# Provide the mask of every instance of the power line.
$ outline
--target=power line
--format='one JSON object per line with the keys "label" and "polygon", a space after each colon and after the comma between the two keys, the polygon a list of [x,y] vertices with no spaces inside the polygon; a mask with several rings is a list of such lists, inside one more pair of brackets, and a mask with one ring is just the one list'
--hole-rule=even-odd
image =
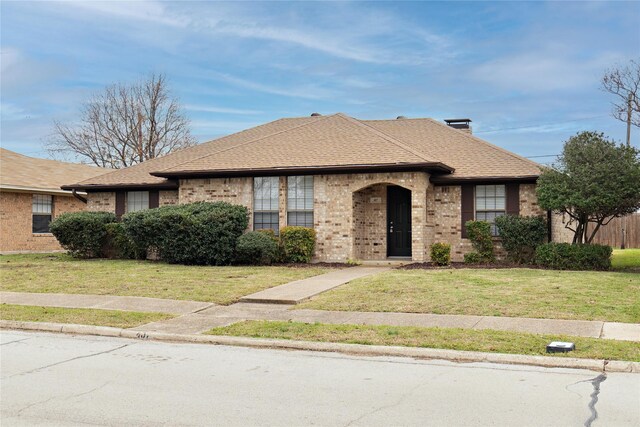
{"label": "power line", "polygon": [[561,154],[555,154],[553,155],[542,155],[530,156],[526,156],[526,158],[534,158],[551,157],[557,157]]}
{"label": "power line", "polygon": [[501,131],[523,129],[539,127],[544,126],[548,126],[560,124],[570,123],[579,121],[590,120],[597,118],[608,117],[605,115],[599,115],[597,116],[588,117],[572,120],[566,120],[566,121],[537,124],[516,127],[506,128],[492,129],[488,130],[473,132],[476,133],[489,133]]}

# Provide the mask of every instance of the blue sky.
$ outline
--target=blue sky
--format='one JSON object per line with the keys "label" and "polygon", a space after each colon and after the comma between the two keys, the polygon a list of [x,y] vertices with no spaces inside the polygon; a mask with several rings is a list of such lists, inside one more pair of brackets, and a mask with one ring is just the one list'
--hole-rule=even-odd
{"label": "blue sky", "polygon": [[[44,144],[50,134],[53,120],[73,121],[83,100],[110,83],[137,81],[150,72],[166,73],[173,92],[184,106],[198,141],[204,141],[285,116],[305,116],[313,112],[328,114],[340,111],[358,118],[377,119],[397,117],[472,118],[476,135],[528,157],[560,153],[563,141],[579,130],[599,130],[622,142],[626,125],[609,117],[611,97],[599,90],[599,79],[606,68],[640,57],[640,2],[198,2],[1,2],[1,146],[32,156],[47,157]],[[636,129],[631,138],[637,146],[640,133]]]}

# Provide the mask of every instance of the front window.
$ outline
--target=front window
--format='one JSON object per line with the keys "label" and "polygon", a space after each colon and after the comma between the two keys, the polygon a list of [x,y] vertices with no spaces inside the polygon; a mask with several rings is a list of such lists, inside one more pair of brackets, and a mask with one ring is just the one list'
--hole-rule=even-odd
{"label": "front window", "polygon": [[267,229],[272,229],[277,235],[279,232],[279,202],[278,189],[279,177],[255,177],[254,182],[254,230]]}
{"label": "front window", "polygon": [[127,212],[133,212],[142,210],[149,209],[149,191],[131,191],[127,193]]}
{"label": "front window", "polygon": [[32,233],[49,233],[50,231],[49,226],[52,219],[52,213],[53,197],[50,195],[42,195],[34,194],[32,200]]}
{"label": "front window", "polygon": [[505,185],[477,185],[475,189],[475,219],[478,221],[485,221],[491,223],[491,232],[493,236],[498,236],[498,231],[495,225],[495,218],[499,216],[505,215],[506,203],[506,198]]}
{"label": "front window", "polygon": [[313,216],[313,176],[289,176],[287,186],[287,205],[288,215],[287,224],[293,226],[300,226],[312,228],[314,223]]}

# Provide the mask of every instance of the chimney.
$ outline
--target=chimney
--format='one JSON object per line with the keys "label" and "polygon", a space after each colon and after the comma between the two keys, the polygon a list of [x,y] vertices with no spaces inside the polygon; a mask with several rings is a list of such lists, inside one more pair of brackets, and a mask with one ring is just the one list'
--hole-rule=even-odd
{"label": "chimney", "polygon": [[464,119],[446,119],[444,120],[447,125],[451,127],[462,131],[467,133],[472,134],[472,128],[470,124],[472,120],[467,118],[462,118]]}

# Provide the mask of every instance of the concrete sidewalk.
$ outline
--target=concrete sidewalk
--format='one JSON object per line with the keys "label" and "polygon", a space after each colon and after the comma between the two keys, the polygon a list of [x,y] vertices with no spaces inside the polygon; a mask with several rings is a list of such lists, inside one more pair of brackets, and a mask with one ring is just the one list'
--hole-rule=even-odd
{"label": "concrete sidewalk", "polygon": [[273,287],[241,298],[239,302],[265,303],[276,304],[295,304],[358,278],[380,273],[389,270],[391,267],[377,267],[354,267],[342,269]]}
{"label": "concrete sidewalk", "polygon": [[137,331],[188,334],[200,333],[215,327],[224,326],[246,320],[292,321],[314,323],[404,326],[499,330],[543,334],[564,335],[640,342],[640,324],[593,321],[498,317],[488,316],[369,312],[328,311],[303,309],[299,310],[291,309],[290,305],[247,303],[239,303],[228,306],[223,306],[202,302],[165,300],[151,298],[85,295],[41,294],[1,292],[0,297],[2,303],[78,308],[87,308],[116,310],[173,313],[181,316],[172,319],[147,324],[132,329]]}
{"label": "concrete sidewalk", "polygon": [[86,308],[143,312],[156,312],[181,315],[198,311],[216,305],[206,302],[188,301],[127,296],[93,295],[67,294],[31,293],[11,292],[0,292],[0,302],[8,304],[43,306],[73,308]]}

